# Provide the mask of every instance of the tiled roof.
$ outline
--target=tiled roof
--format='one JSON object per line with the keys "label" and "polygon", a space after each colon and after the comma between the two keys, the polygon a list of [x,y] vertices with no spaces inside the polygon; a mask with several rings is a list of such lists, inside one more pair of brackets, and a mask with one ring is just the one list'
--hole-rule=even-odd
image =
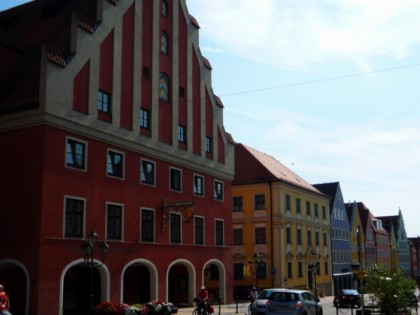
{"label": "tiled roof", "polygon": [[224,108],[224,106],[220,98],[221,97],[219,97],[215,95],[216,104],[222,108]]}
{"label": "tiled roof", "polygon": [[[323,195],[320,191],[306,181],[277,160],[273,157],[269,155],[247,146],[243,145],[244,148],[265,168],[273,177],[273,179],[289,183],[293,185],[298,186],[313,192]],[[252,167],[250,164],[248,167]]]}
{"label": "tiled roof", "polygon": [[212,70],[212,67],[208,59],[204,57],[202,57],[203,62],[206,67],[211,70]]}
{"label": "tiled roof", "polygon": [[200,29],[200,27],[196,19],[191,15],[190,14],[191,24],[192,24],[199,29]]}
{"label": "tiled roof", "polygon": [[226,131],[226,136],[229,143],[234,144],[235,144],[235,142],[231,134],[227,132]]}
{"label": "tiled roof", "polygon": [[45,48],[46,53],[47,55],[47,59],[48,61],[57,65],[64,68],[65,66],[66,68],[66,63],[63,55],[60,51],[50,46],[46,45]]}
{"label": "tiled roof", "polygon": [[78,26],[88,32],[92,34],[93,34],[94,31],[92,26],[89,20],[84,16],[80,14],[76,13],[75,16],[77,23]]}

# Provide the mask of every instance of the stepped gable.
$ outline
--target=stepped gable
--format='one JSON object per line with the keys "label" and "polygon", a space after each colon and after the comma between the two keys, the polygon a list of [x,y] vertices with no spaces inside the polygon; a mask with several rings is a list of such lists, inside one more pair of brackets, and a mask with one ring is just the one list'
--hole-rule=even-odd
{"label": "stepped gable", "polygon": [[234,184],[239,184],[255,182],[270,182],[281,181],[306,189],[315,193],[323,195],[324,194],[310,184],[298,175],[274,158],[274,157],[242,144],[237,144],[235,147],[235,179]]}
{"label": "stepped gable", "polygon": [[46,53],[48,61],[62,67],[66,66],[67,58],[71,57],[71,22],[73,15],[77,15],[78,26],[93,33],[92,25],[96,24],[97,8],[97,0],[75,0],[71,1],[49,0],[35,0],[8,10],[0,12],[0,50],[2,57],[2,64],[0,68],[0,113],[7,113],[39,106],[39,81],[41,65],[41,54]]}

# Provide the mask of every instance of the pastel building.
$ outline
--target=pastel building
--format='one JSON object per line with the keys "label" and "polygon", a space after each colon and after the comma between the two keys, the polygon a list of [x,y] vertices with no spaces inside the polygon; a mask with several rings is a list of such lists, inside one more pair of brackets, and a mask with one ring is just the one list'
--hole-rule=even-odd
{"label": "pastel building", "polygon": [[242,144],[235,144],[235,177],[232,188],[233,243],[232,250],[234,277],[234,291],[236,296],[244,296],[250,286],[256,286],[260,289],[271,287],[309,288],[319,294],[331,294],[331,283],[332,271],[330,251],[330,214],[328,197],[273,157]]}

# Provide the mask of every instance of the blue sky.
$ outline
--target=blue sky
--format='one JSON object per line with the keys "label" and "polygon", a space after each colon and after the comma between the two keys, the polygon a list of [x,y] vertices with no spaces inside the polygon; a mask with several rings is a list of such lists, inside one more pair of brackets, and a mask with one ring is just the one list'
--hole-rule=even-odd
{"label": "blue sky", "polygon": [[[420,235],[419,205],[420,183],[420,49],[420,2],[416,0],[395,1],[391,0],[328,0],[314,1],[292,0],[186,0],[189,11],[200,23],[200,45],[203,55],[209,59],[213,67],[212,78],[214,93],[220,97],[225,105],[224,118],[225,129],[239,142],[271,155],[312,184],[340,181],[345,202],[357,200],[364,203],[375,216],[396,215],[401,208],[409,238]],[[6,8],[26,1],[0,1],[0,11]]]}

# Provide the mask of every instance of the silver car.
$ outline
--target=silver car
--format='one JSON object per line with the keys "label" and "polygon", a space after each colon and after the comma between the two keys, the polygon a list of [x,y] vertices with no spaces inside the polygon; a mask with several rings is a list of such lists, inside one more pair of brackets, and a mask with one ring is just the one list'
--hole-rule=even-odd
{"label": "silver car", "polygon": [[253,315],[265,315],[266,305],[266,303],[268,299],[273,293],[287,291],[287,289],[281,288],[268,288],[270,289],[265,289],[259,293],[258,297],[255,300],[251,305],[250,308],[250,314]]}
{"label": "silver car", "polygon": [[322,305],[319,304],[320,300],[319,298],[314,296],[311,292],[304,290],[284,290],[279,292],[272,292],[268,298],[266,302],[265,315],[277,315],[281,314],[284,315],[288,314],[293,315],[322,315],[323,313]]}

